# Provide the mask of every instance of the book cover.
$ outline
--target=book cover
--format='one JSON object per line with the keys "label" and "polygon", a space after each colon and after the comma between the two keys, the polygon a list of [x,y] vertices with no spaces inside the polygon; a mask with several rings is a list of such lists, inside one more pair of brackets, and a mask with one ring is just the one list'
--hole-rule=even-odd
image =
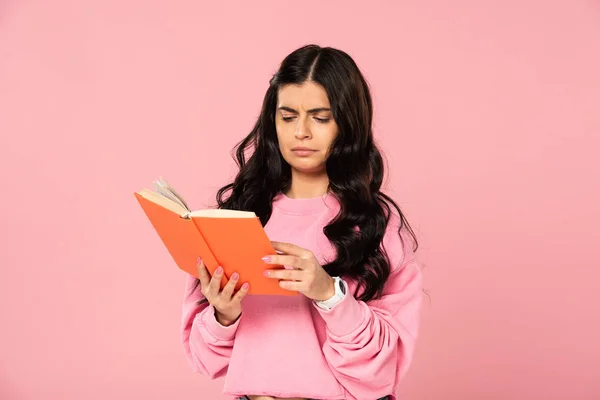
{"label": "book cover", "polygon": [[275,252],[258,218],[245,218],[205,216],[185,216],[154,202],[136,191],[135,196],[141,207],[178,267],[193,276],[198,277],[197,266],[197,258],[201,257],[211,276],[218,266],[222,266],[224,271],[221,288],[226,284],[232,274],[236,272],[241,276],[236,286],[237,291],[247,281],[250,285],[248,294],[295,296],[299,293],[279,288],[278,281],[262,276],[263,270],[284,267],[265,264],[261,258]]}

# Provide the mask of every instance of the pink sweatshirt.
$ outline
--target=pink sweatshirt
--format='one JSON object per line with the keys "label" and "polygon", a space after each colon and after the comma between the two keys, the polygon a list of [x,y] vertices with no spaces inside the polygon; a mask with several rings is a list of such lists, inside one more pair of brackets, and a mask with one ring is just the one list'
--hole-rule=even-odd
{"label": "pink sweatshirt", "polygon": [[[194,277],[187,277],[182,317],[182,339],[186,357],[193,370],[214,379],[225,376],[224,394],[233,396],[254,395],[265,395],[283,398],[296,397],[330,400],[350,399],[373,400],[392,394],[410,365],[416,341],[421,301],[421,272],[413,253],[410,240],[405,240],[408,246],[403,247],[397,233],[399,218],[395,217],[389,224],[383,243],[389,255],[392,267],[392,274],[386,284],[382,298],[366,303],[353,298],[356,283],[346,278],[349,290],[343,300],[330,311],[323,310],[305,296],[246,296],[242,303],[243,309],[242,315],[235,324],[225,328],[216,321],[213,307],[206,304],[198,306],[194,303],[202,297],[199,288],[189,297]],[[335,255],[335,250],[323,233],[323,227],[338,213],[339,205],[332,195],[309,199],[292,199],[280,193],[274,200],[272,216],[265,228],[270,240],[292,243],[311,250],[322,264]]]}

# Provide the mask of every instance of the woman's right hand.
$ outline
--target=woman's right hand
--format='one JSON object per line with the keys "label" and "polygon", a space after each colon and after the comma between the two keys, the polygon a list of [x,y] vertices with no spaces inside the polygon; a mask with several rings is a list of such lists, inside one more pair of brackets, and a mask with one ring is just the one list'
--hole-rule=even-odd
{"label": "woman's right hand", "polygon": [[201,293],[214,308],[217,321],[224,326],[229,326],[236,322],[242,312],[242,308],[241,301],[248,292],[249,284],[245,283],[234,295],[235,286],[239,278],[238,274],[234,273],[222,291],[220,291],[220,284],[223,274],[223,270],[221,266],[216,270],[212,278],[200,258],[198,261],[198,270],[201,287]]}

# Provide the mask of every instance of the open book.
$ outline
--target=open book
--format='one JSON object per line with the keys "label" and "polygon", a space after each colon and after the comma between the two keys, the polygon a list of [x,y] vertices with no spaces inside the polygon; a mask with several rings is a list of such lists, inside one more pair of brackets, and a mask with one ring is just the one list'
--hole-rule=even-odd
{"label": "open book", "polygon": [[164,179],[160,178],[153,182],[155,191],[143,189],[134,194],[150,222],[179,268],[198,278],[197,260],[200,256],[211,276],[218,266],[222,266],[224,271],[221,288],[226,284],[233,273],[237,272],[240,277],[236,286],[237,291],[246,281],[251,285],[248,294],[277,295],[297,295],[298,293],[280,288],[277,281],[263,276],[263,270],[285,267],[267,264],[262,261],[262,257],[276,253],[255,212],[219,209],[209,209],[192,211],[183,198]]}

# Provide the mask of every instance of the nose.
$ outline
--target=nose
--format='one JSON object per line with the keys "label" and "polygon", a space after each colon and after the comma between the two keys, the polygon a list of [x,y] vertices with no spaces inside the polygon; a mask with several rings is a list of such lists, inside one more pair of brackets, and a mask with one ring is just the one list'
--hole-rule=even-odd
{"label": "nose", "polygon": [[295,132],[295,138],[299,140],[309,139],[311,138],[311,134],[309,126],[304,120],[303,118],[298,118],[298,120]]}

